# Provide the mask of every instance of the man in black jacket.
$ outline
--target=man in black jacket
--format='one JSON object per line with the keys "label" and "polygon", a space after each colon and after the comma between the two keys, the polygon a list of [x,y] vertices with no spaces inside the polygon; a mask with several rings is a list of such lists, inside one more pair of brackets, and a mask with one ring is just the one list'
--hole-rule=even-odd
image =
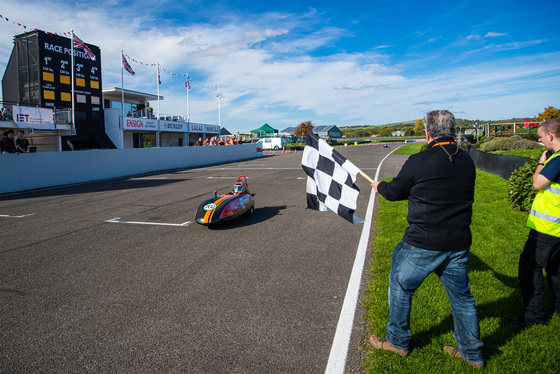
{"label": "man in black jacket", "polygon": [[424,121],[428,150],[410,156],[396,178],[389,182],[373,182],[372,187],[386,199],[392,201],[408,199],[408,227],[401,242],[397,244],[393,254],[389,291],[390,320],[386,327],[388,334],[385,338],[373,336],[368,341],[374,348],[394,352],[402,356],[408,356],[411,337],[410,328],[410,313],[413,293],[430,273],[435,272],[444,286],[451,303],[458,349],[448,346],[444,347],[445,352],[466,361],[471,366],[479,368],[484,365],[481,348],[479,324],[474,297],[471,292],[467,269],[472,238],[470,229],[475,178],[475,168],[470,156],[459,148],[454,139],[455,118],[448,110],[428,112]]}

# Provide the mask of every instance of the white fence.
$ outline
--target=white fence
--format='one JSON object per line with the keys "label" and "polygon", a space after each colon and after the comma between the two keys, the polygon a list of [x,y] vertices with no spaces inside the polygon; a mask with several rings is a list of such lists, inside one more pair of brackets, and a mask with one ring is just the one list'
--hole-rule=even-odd
{"label": "white fence", "polygon": [[19,154],[0,154],[0,169],[3,175],[0,179],[0,194],[49,187],[117,178],[165,170],[180,169],[213,164],[251,159],[257,157],[257,144],[244,144],[242,145],[203,147],[180,147],[129,149],[75,151],[71,152],[50,152]]}

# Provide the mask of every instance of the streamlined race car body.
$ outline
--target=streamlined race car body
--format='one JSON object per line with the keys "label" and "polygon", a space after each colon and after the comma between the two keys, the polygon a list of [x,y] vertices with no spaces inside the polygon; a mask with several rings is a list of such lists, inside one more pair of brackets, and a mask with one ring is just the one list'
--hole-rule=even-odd
{"label": "streamlined race car body", "polygon": [[204,225],[210,225],[222,223],[239,217],[247,213],[252,213],[254,209],[254,194],[249,193],[245,176],[240,176],[237,180],[232,193],[224,194],[218,194],[216,190],[213,197],[207,199],[201,203],[197,210],[195,220],[198,223]]}

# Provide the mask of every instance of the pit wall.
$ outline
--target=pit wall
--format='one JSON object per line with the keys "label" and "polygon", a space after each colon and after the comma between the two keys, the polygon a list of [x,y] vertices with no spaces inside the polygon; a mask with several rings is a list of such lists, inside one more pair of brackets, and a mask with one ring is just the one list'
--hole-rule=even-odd
{"label": "pit wall", "polygon": [[0,154],[0,167],[2,174],[0,181],[0,194],[110,179],[118,178],[166,170],[183,169],[193,167],[245,160],[257,157],[257,144],[243,144],[232,146],[150,148],[130,149],[92,150],[65,152],[48,152],[20,154]]}
{"label": "pit wall", "polygon": [[476,168],[500,177],[505,180],[509,180],[513,172],[530,160],[530,158],[510,155],[502,155],[483,152],[471,147],[460,147],[469,153],[474,163]]}

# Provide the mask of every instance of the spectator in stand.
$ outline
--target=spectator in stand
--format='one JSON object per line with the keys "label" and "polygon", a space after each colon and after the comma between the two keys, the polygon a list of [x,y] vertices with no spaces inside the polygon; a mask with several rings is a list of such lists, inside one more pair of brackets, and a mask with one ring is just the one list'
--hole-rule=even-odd
{"label": "spectator in stand", "polygon": [[203,142],[203,146],[209,146],[210,144],[210,142],[208,138],[206,138]]}
{"label": "spectator in stand", "polygon": [[14,140],[14,134],[13,130],[9,130],[4,133],[5,137],[2,139],[1,146],[2,154],[13,153],[19,154],[18,150],[17,152],[16,146]]}
{"label": "spectator in stand", "polygon": [[28,140],[26,138],[25,140],[24,131],[20,130],[19,132],[18,130],[18,136],[15,143],[16,143],[16,147],[17,151],[24,153],[28,153],[30,145]]}
{"label": "spectator in stand", "polygon": [[232,142],[232,144],[236,145],[239,144],[238,139],[237,141],[236,135],[233,135]]}
{"label": "spectator in stand", "polygon": [[218,143],[220,145],[225,145],[225,143],[223,139],[221,138],[219,138]]}
{"label": "spectator in stand", "polygon": [[1,120],[6,120],[4,121],[12,120],[12,115],[10,111],[7,107],[3,107],[1,113],[1,117],[0,115]]}
{"label": "spectator in stand", "polygon": [[194,146],[202,146],[203,144],[202,138],[200,136],[198,140],[198,142],[197,140],[194,144]]}
{"label": "spectator in stand", "polygon": [[132,116],[136,118],[139,117],[138,114],[137,110],[135,107],[133,110]]}

